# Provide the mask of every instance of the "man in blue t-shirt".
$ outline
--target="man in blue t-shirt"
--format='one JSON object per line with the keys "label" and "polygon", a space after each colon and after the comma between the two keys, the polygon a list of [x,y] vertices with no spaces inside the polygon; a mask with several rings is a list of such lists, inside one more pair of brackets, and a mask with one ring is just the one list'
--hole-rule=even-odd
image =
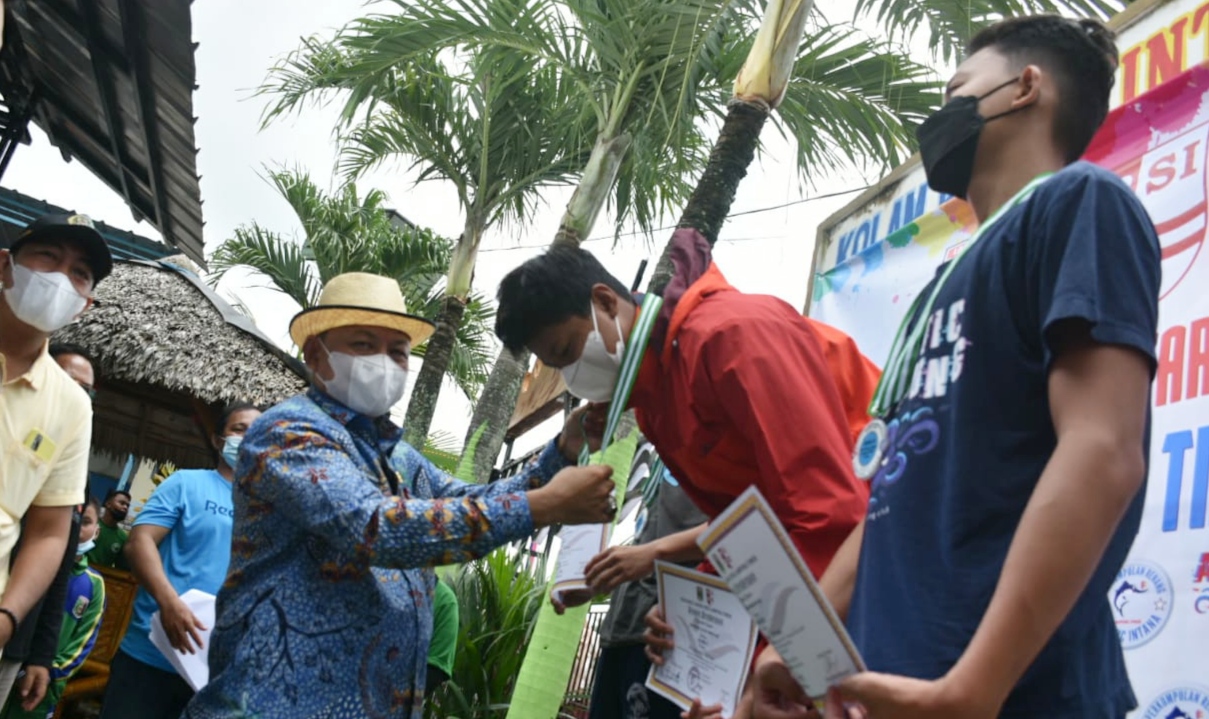
{"label": "man in blue t-shirt", "polygon": [[[821,580],[872,671],[844,679],[828,698],[828,715],[907,719],[915,717],[1022,717],[1119,719],[1136,706],[1106,594],[1138,531],[1147,463],[1150,383],[1154,372],[1160,257],[1156,232],[1141,204],[1120,179],[1101,168],[1077,161],[1106,115],[1117,55],[1110,33],[1097,23],[1049,16],[1007,20],[979,33],[946,89],[946,105],[920,127],[921,154],[931,188],[968,199],[982,223],[979,232],[922,292],[888,361],[872,409],[875,420],[859,439],[853,468],[872,482],[869,510]],[[756,717],[807,717],[806,700],[774,652],[767,652],[757,667]]]}
{"label": "man in blue t-shirt", "polygon": [[175,649],[192,654],[204,645],[201,632],[207,629],[179,596],[192,589],[216,595],[226,578],[231,552],[231,539],[234,518],[232,484],[238,447],[244,433],[261,412],[248,403],[234,403],[224,409],[211,442],[219,456],[217,470],[177,470],[155,489],[135,520],[124,553],[140,585],[128,629],[113,662],[101,714],[102,719],[178,719],[195,692],[149,638],[152,615],[160,611],[166,635]]}

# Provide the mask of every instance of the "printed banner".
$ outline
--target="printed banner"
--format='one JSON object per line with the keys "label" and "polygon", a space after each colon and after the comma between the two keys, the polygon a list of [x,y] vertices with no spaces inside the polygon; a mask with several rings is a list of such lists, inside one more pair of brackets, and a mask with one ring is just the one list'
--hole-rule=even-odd
{"label": "printed banner", "polygon": [[[1155,382],[1150,470],[1143,521],[1131,554],[1109,594],[1139,706],[1134,718],[1209,717],[1209,678],[1200,655],[1209,643],[1209,531],[1205,530],[1209,500],[1209,290],[1209,259],[1204,251],[1209,188],[1209,63],[1192,69],[1112,112],[1085,157],[1119,174],[1140,197],[1158,229],[1163,250],[1158,352],[1160,363]],[[896,329],[914,297],[942,264],[968,239],[976,223],[968,205],[959,200],[950,200],[817,277],[810,315],[850,333],[873,361],[884,362]]]}

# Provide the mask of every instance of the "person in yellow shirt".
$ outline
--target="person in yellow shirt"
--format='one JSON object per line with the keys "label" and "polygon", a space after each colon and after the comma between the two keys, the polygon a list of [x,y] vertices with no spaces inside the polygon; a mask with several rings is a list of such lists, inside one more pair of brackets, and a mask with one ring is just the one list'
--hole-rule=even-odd
{"label": "person in yellow shirt", "polygon": [[[94,286],[112,271],[113,260],[103,239],[88,217],[81,215],[47,215],[27,226],[7,250],[0,250],[0,490],[0,653],[18,624],[48,588],[66,550],[74,506],[83,503],[91,434],[92,410],[88,394],[48,355],[49,334],[73,321],[91,305]],[[23,548],[10,568],[10,554],[20,534]]]}

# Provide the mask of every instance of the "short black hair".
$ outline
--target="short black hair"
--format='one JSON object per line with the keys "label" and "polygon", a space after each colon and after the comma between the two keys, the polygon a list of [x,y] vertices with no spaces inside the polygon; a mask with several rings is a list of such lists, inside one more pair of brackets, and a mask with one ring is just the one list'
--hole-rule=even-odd
{"label": "short black hair", "polygon": [[63,355],[76,355],[81,357],[95,367],[95,362],[90,354],[81,346],[76,344],[60,342],[56,342],[49,345],[48,352],[51,357],[56,359]]}
{"label": "short black hair", "polygon": [[95,497],[89,497],[84,504],[84,508],[81,512],[81,516],[89,507],[93,508],[99,517],[101,509],[101,505],[97,501]]}
{"label": "short black hair", "polygon": [[259,410],[257,406],[249,402],[243,401],[235,401],[225,406],[220,413],[218,422],[216,426],[216,434],[221,437],[224,430],[232,415],[238,412],[246,410]]}
{"label": "short black hair", "polygon": [[981,31],[970,42],[967,49],[971,55],[985,48],[993,48],[1019,66],[1035,64],[1052,73],[1058,86],[1060,95],[1055,124],[1055,139],[1063,149],[1067,163],[1076,161],[1084,152],[1107,115],[1118,57],[1114,33],[1098,21],[1090,19],[1073,20],[1055,15],[1035,15],[1004,20]]}
{"label": "short black hair", "polygon": [[105,494],[104,503],[108,503],[114,496],[123,495],[128,499],[132,499],[132,495],[128,491],[119,489],[111,489]]}
{"label": "short black hair", "polygon": [[562,322],[573,316],[587,317],[591,300],[591,288],[598,283],[606,284],[627,302],[631,300],[628,288],[609,273],[592,254],[578,247],[558,245],[527,261],[507,274],[498,288],[495,333],[508,349],[515,353],[523,350],[532,338],[543,329]]}

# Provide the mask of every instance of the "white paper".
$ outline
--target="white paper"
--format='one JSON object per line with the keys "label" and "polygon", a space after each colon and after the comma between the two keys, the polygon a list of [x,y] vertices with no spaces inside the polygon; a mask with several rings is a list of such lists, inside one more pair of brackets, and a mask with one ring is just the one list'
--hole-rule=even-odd
{"label": "white paper", "polygon": [[782,656],[789,670],[810,697],[817,699],[824,696],[829,687],[848,676],[865,670],[864,663],[834,610],[823,594],[789,536],[759,491],[752,486],[714,520],[698,542],[729,587],[739,598],[763,633]]}
{"label": "white paper", "polygon": [[706,706],[720,703],[725,717],[733,716],[751,661],[757,637],[756,627],[738,597],[726,589],[725,582],[717,577],[663,562],[655,562],[660,604],[667,620],[674,628],[675,648],[664,653],[664,665],[657,667],[652,665],[646,683],[649,688],[687,710],[696,697]]}
{"label": "white paper", "polygon": [[151,617],[150,640],[164,655],[180,675],[197,692],[208,683],[209,674],[208,659],[211,632],[215,622],[216,615],[215,596],[192,588],[180,597],[206,629],[199,631],[203,642],[202,647],[194,654],[180,653],[172,647],[163,627],[160,611],[156,611]]}
{"label": "white paper", "polygon": [[559,532],[560,546],[551,594],[556,598],[560,598],[563,592],[588,588],[585,576],[585,568],[591,559],[608,548],[611,528],[608,524],[563,526]]}

